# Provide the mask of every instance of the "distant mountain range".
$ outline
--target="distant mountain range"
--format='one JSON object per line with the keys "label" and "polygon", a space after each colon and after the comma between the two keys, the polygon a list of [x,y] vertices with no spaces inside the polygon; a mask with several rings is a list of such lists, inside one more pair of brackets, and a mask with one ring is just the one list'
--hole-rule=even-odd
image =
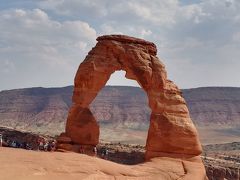
{"label": "distant mountain range", "polygon": [[[56,135],[64,131],[68,111],[71,105],[71,99],[73,87],[71,86],[60,88],[32,88],[8,90],[0,92],[0,126],[14,128],[20,130],[30,131],[43,134]],[[149,122],[150,110],[147,103],[147,97],[143,90],[137,87],[117,86],[105,86],[99,93],[91,105],[91,109],[101,126],[101,138],[105,140],[120,141],[128,140],[130,135],[132,140],[128,142],[144,143]],[[203,143],[215,143],[230,142],[240,140],[240,88],[230,87],[204,87],[200,88],[188,89],[181,90],[189,108],[191,117],[198,129]]]}

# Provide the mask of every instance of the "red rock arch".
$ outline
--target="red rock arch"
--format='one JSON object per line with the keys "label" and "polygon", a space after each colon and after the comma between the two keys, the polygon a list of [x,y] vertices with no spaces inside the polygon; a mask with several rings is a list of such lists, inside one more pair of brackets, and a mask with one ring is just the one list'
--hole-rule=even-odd
{"label": "red rock arch", "polygon": [[151,110],[150,125],[146,145],[146,158],[148,159],[152,157],[161,156],[165,154],[180,154],[188,156],[193,156],[201,154],[201,147],[196,130],[189,116],[188,109],[180,91],[174,83],[167,79],[167,74],[164,66],[160,60],[156,57],[157,51],[156,46],[152,43],[141,39],[120,35],[102,36],[97,38],[98,43],[88,54],[85,59],[80,65],[76,74],[74,82],[73,103],[68,116],[65,134],[73,144],[90,145],[94,145],[98,144],[99,138],[99,127],[93,115],[89,109],[90,104],[105,85],[112,73],[118,70],[122,70],[126,71],[126,78],[136,80],[147,94]]}

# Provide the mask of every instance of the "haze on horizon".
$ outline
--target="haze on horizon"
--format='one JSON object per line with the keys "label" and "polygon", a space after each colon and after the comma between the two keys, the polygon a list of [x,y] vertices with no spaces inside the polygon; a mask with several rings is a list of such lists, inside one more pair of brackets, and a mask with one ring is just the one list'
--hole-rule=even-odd
{"label": "haze on horizon", "polygon": [[[20,1],[14,0],[1,0],[0,7],[0,90],[30,87],[55,87],[72,85],[76,70],[91,48],[95,45],[97,36],[108,34],[124,34],[148,40],[154,42],[158,48],[158,56],[166,66],[169,79],[174,81],[181,88],[190,88],[206,86],[232,86],[240,87],[240,18],[240,0],[171,0],[167,1],[161,0],[127,0],[101,0],[60,0],[24,0]],[[132,81],[123,78],[124,73],[118,72],[113,75],[108,83],[110,85],[138,85]]]}

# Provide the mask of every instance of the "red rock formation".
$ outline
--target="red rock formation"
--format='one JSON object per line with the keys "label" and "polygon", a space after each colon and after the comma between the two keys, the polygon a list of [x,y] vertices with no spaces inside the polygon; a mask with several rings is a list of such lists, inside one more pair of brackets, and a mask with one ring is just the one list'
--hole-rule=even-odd
{"label": "red rock formation", "polygon": [[191,157],[199,155],[202,151],[197,132],[189,116],[188,109],[179,89],[173,82],[167,79],[167,75],[164,64],[156,57],[157,51],[156,46],[152,43],[144,40],[122,35],[110,35],[108,36],[102,36],[97,38],[98,43],[88,54],[85,59],[80,65],[75,78],[75,83],[73,97],[73,104],[69,112],[66,127],[66,136],[71,138],[72,144],[93,145],[97,145],[99,138],[99,127],[89,108],[90,103],[94,100],[98,93],[105,85],[112,73],[118,70],[122,70],[126,71],[125,78],[136,80],[145,91],[149,100],[149,106],[152,110],[146,146],[146,160],[158,156],[163,156],[175,154],[174,157]]}

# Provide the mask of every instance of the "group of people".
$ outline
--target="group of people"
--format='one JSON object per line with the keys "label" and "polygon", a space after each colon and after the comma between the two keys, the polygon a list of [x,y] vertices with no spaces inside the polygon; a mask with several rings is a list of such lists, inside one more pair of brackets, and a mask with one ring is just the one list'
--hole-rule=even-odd
{"label": "group of people", "polygon": [[10,147],[17,148],[21,148],[29,150],[33,149],[32,148],[32,147],[29,143],[25,142],[21,142],[16,140],[5,139],[7,138],[4,139],[2,134],[0,134],[0,148],[1,146]]}
{"label": "group of people", "polygon": [[56,149],[56,140],[50,140],[50,141],[43,139],[39,139],[38,142],[38,150],[41,151],[55,151]]}
{"label": "group of people", "polygon": [[20,148],[30,150],[50,151],[55,151],[56,149],[56,140],[47,140],[43,138],[40,138],[30,144],[30,143],[19,140],[16,140],[16,137],[14,140],[11,138],[7,138],[2,136],[4,135],[0,134],[0,147],[3,146],[7,147]]}
{"label": "group of people", "polygon": [[101,149],[101,157],[104,159],[108,159],[108,149],[104,147],[104,148]]}
{"label": "group of people", "polygon": [[31,145],[29,143],[25,142],[20,142],[13,140],[14,141],[8,140],[5,142],[7,143],[9,147],[18,148],[24,148],[22,149],[32,150],[33,149]]}
{"label": "group of people", "polygon": [[[3,135],[1,133],[0,135],[0,147],[3,146],[11,147],[16,148],[21,148],[29,150],[36,150],[36,144],[33,146],[30,144],[26,142],[22,142],[14,140],[7,139],[3,139]],[[47,140],[43,138],[39,138],[37,141],[37,150],[42,151],[55,151],[56,149],[56,144],[57,144],[56,140]],[[98,155],[99,154],[101,158],[106,159],[108,159],[108,149],[105,147],[100,148],[100,152],[98,153],[98,150],[96,146],[94,146],[93,149],[93,155],[97,157]],[[79,152],[83,154],[85,153],[84,146],[80,146]]]}
{"label": "group of people", "polygon": [[[100,148],[100,151],[98,151],[98,149],[95,145],[92,150],[93,155],[96,157],[99,155],[100,157],[104,159],[108,159],[108,149],[105,147]],[[84,153],[88,154],[89,153],[88,150],[85,152],[85,149],[83,145],[81,145],[79,149],[79,152],[82,154],[86,154]]]}

